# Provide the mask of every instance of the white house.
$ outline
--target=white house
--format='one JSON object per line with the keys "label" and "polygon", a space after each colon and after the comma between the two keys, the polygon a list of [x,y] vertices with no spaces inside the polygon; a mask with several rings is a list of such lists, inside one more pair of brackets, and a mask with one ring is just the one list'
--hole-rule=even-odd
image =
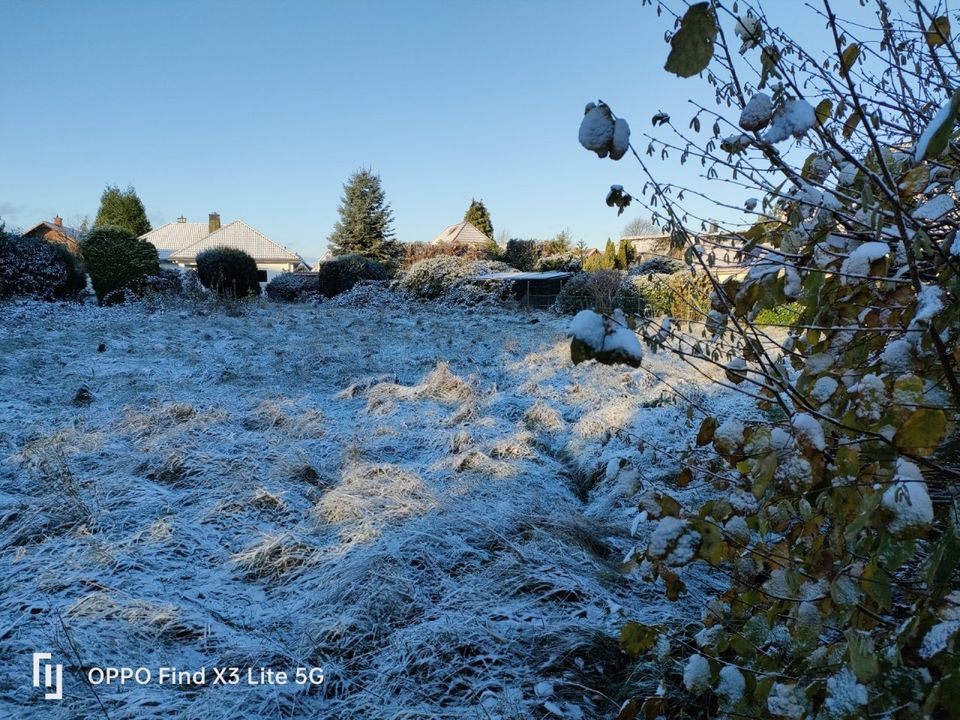
{"label": "white house", "polygon": [[196,268],[196,255],[205,250],[217,247],[226,247],[240,249],[252,256],[256,262],[261,282],[267,282],[278,274],[308,268],[307,264],[300,255],[282,246],[239,219],[221,227],[219,214],[211,213],[207,223],[188,222],[181,216],[176,222],[168,223],[139,237],[156,246],[162,267]]}

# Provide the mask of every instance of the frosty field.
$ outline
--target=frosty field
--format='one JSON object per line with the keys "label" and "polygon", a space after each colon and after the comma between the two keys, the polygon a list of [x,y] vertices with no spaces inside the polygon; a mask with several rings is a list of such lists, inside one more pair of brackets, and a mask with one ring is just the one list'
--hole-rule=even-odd
{"label": "frosty field", "polygon": [[[661,589],[622,564],[632,548],[646,545],[646,522],[635,522],[637,489],[660,487],[677,469],[671,452],[689,442],[697,427],[675,389],[726,415],[747,413],[746,400],[709,388],[707,380],[666,355],[647,355],[640,370],[569,362],[568,319],[490,309],[469,310],[410,303],[385,294],[366,307],[253,303],[244,306],[96,307],[29,303],[0,306],[0,656],[0,716],[50,718],[588,718],[615,715],[622,687],[656,686],[656,675],[638,676],[618,647],[623,622],[700,613],[698,584],[680,605],[664,604]],[[322,665],[326,679],[318,686],[87,686],[80,669],[94,666],[291,668]],[[50,703],[30,685],[31,653],[49,651],[64,667],[64,700]]]}

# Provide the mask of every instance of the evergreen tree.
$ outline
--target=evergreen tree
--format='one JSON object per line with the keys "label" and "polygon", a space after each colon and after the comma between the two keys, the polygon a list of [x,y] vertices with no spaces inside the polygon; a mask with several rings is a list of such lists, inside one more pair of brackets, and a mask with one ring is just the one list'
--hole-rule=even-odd
{"label": "evergreen tree", "polygon": [[103,192],[94,225],[98,227],[111,226],[122,228],[136,237],[148,232],[152,229],[147,217],[144,206],[133,187],[129,186],[126,190],[122,190],[118,187],[108,185]]}
{"label": "evergreen tree", "polygon": [[617,268],[625,270],[628,269],[633,260],[632,247],[629,242],[621,238],[617,250]]}
{"label": "evergreen tree", "polygon": [[464,216],[464,220],[472,224],[489,238],[494,239],[494,231],[490,215],[482,200],[472,199],[471,203]]}
{"label": "evergreen tree", "polygon": [[392,226],[393,216],[390,206],[386,201],[380,178],[369,169],[361,169],[353,174],[344,186],[344,194],[338,209],[340,217],[328,239],[330,249],[334,256],[358,254],[382,263],[392,269],[398,265],[404,254],[403,246],[395,239]]}
{"label": "evergreen tree", "polygon": [[603,255],[603,266],[609,269],[613,269],[617,267],[617,253],[615,245],[609,237],[608,237]]}

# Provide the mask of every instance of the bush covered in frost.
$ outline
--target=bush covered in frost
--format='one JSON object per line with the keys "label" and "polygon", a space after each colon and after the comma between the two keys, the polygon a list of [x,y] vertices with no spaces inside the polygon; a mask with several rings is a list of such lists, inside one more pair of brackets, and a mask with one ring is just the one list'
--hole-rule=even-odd
{"label": "bush covered in frost", "polygon": [[104,226],[93,228],[81,242],[81,250],[95,291],[100,302],[104,304],[122,303],[129,293],[140,294],[143,290],[146,278],[160,273],[157,249],[152,244],[138,239],[126,230],[116,227]]}
{"label": "bush covered in frost", "polygon": [[[878,0],[872,24],[810,9],[826,26],[825,38],[806,47],[761,16],[716,3],[668,3],[671,22],[666,70],[680,76],[708,79],[716,107],[696,107],[689,121],[656,114],[647,154],[703,164],[707,178],[744,188],[744,209],[756,222],[708,233],[689,226],[684,195],[712,196],[709,186],[661,185],[646,166],[637,171],[638,195],[616,185],[617,194],[656,212],[673,241],[683,241],[685,263],[708,283],[679,292],[692,273],[652,274],[640,291],[676,315],[678,297],[706,324],[649,333],[652,322],[638,328],[650,348],[676,352],[702,372],[743,389],[756,410],[689,403],[695,434],[688,446],[666,450],[678,459],[678,474],[637,517],[655,520],[646,548],[626,558],[646,581],[659,580],[668,599],[681,601],[674,627],[630,622],[620,632],[625,651],[668,669],[621,707],[620,717],[763,717],[820,720],[957,717],[960,677],[960,471],[956,449],[960,443],[960,263],[957,130],[960,96],[952,76],[958,46],[943,5],[910,2],[906,14]],[[580,141],[588,151],[613,154],[613,110],[591,103],[581,125]],[[790,310],[796,322],[785,335],[759,326],[765,311],[777,316]],[[570,346],[574,362],[584,354],[582,334],[600,325],[585,325]],[[721,277],[717,265],[744,260],[741,272]],[[704,577],[717,582],[703,602]],[[927,68],[921,75],[904,76],[903,67]],[[704,610],[691,618],[691,599]],[[828,62],[818,48],[835,48]],[[682,648],[667,665],[670,646]],[[863,48],[879,48],[864,61]]]}
{"label": "bush covered in frost", "polygon": [[28,238],[6,234],[0,226],[0,299],[19,296],[48,300],[77,299],[86,287],[86,273],[82,260],[63,246],[51,243],[42,239]]}
{"label": "bush covered in frost", "polygon": [[583,268],[583,263],[579,254],[573,251],[544,256],[536,260],[533,266],[533,270],[539,272],[559,271],[564,272],[580,272]]}
{"label": "bush covered in frost", "polygon": [[319,291],[325,297],[333,297],[349,290],[361,281],[386,281],[389,277],[389,272],[386,266],[365,256],[357,254],[350,254],[332,258],[319,263],[318,267],[319,285]]}
{"label": "bush covered in frost", "polygon": [[253,296],[259,296],[261,292],[256,262],[252,256],[240,249],[224,247],[216,247],[200,252],[196,257],[197,275],[203,286],[211,290],[221,297],[237,299]]}
{"label": "bush covered in frost", "polygon": [[515,270],[505,263],[494,261],[468,260],[446,256],[426,259],[415,263],[400,280],[399,285],[400,289],[418,298],[425,299],[433,299],[456,292],[474,297],[487,294],[494,290],[485,290],[487,284],[471,281],[472,277],[489,273],[505,272]]}
{"label": "bush covered in frost", "polygon": [[554,304],[554,309],[564,314],[573,314],[585,309],[589,309],[608,314],[618,307],[628,314],[642,313],[645,309],[646,305],[634,279],[617,270],[598,270],[589,272],[582,272],[575,275],[564,284]]}
{"label": "bush covered in frost", "polygon": [[319,297],[319,274],[315,272],[289,272],[277,275],[266,285],[266,294],[272,300],[284,302],[296,302]]}

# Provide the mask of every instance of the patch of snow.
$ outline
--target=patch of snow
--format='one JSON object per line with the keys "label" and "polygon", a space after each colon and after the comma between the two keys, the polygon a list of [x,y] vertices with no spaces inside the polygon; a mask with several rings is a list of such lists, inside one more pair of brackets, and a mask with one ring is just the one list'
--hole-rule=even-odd
{"label": "patch of snow", "polygon": [[723,700],[727,706],[736,705],[742,699],[746,684],[744,676],[739,669],[731,665],[726,665],[720,670],[716,692]]}
{"label": "patch of snow", "polygon": [[802,439],[808,445],[819,451],[825,450],[825,441],[822,427],[818,421],[813,416],[806,413],[797,413],[792,417],[791,422],[798,438]]}
{"label": "patch of snow", "polygon": [[579,129],[579,141],[583,147],[594,152],[601,158],[605,158],[609,152],[614,139],[615,123],[608,106],[604,104],[597,105],[591,102],[586,107],[586,111]]}
{"label": "patch of snow", "polygon": [[872,241],[864,243],[855,249],[842,263],[841,271],[844,275],[840,284],[850,284],[861,281],[870,275],[870,268],[872,263],[886,256],[891,249],[887,243]]}
{"label": "patch of snow", "polygon": [[758,198],[752,197],[747,199],[744,203],[744,207],[746,211],[750,212],[754,211],[757,206],[759,202]]}
{"label": "patch of snow", "polygon": [[748,13],[747,15],[738,17],[734,30],[735,34],[743,41],[740,50],[740,55],[756,46],[761,42],[763,33],[761,24],[759,19]]}
{"label": "patch of snow", "polygon": [[771,98],[763,92],[754,94],[745,106],[741,114],[739,122],[740,127],[748,131],[757,131],[767,126],[773,113],[773,104]]}
{"label": "patch of snow", "polygon": [[833,377],[824,375],[818,378],[811,391],[811,397],[815,400],[822,404],[826,402],[833,396],[837,389],[839,384]]}
{"label": "patch of snow", "polygon": [[659,520],[648,541],[647,554],[653,559],[663,560],[668,566],[684,566],[693,560],[700,543],[700,534],[689,528],[686,521],[672,516],[668,516]]}
{"label": "patch of snow", "polygon": [[866,686],[858,682],[856,677],[849,668],[845,667],[827,679],[827,697],[824,704],[828,717],[838,720],[857,715],[860,708],[868,703],[868,692]]}
{"label": "patch of snow", "polygon": [[582,310],[572,320],[569,327],[571,335],[584,343],[595,352],[607,351],[620,353],[639,362],[644,356],[638,336],[627,325],[622,310],[616,309],[612,318],[607,318],[591,310]]}
{"label": "patch of snow", "polygon": [[791,720],[798,720],[804,716],[806,711],[806,697],[801,688],[794,684],[776,682],[772,686],[767,701],[767,708],[771,714]]}
{"label": "patch of snow", "polygon": [[611,159],[618,160],[622,158],[629,149],[630,133],[630,129],[627,121],[622,118],[617,118],[614,125],[614,130],[611,143],[610,152]]}
{"label": "patch of snow", "polygon": [[816,114],[814,108],[804,99],[795,99],[787,102],[781,110],[775,115],[769,128],[763,137],[764,141],[771,143],[777,143],[787,139],[791,136],[800,138],[816,124]]}
{"label": "patch of snow", "polygon": [[924,221],[935,221],[941,219],[953,209],[955,204],[953,198],[945,194],[941,194],[929,200],[912,212],[913,219]]}
{"label": "patch of snow", "polygon": [[951,639],[955,637],[960,630],[960,620],[955,619],[953,620],[947,620],[931,627],[925,635],[918,653],[922,659],[928,660],[943,651],[946,650]]}
{"label": "patch of snow", "polygon": [[742,443],[744,439],[745,426],[739,419],[730,417],[724,420],[716,429],[714,433],[714,438],[729,447],[733,447]]}
{"label": "patch of snow", "polygon": [[921,134],[914,149],[914,162],[919,163],[924,157],[927,151],[929,144],[933,137],[942,126],[949,122],[952,114],[952,101],[949,97]]}
{"label": "patch of snow", "polygon": [[889,531],[896,536],[925,529],[930,526],[933,520],[933,506],[920,470],[914,463],[898,458],[896,474],[892,483],[885,491],[882,498],[882,506],[894,515],[888,524]]}
{"label": "patch of snow", "polygon": [[699,654],[695,654],[690,656],[684,668],[683,675],[683,682],[686,689],[690,692],[697,695],[709,689],[711,685],[711,672],[709,662],[706,658]]}

